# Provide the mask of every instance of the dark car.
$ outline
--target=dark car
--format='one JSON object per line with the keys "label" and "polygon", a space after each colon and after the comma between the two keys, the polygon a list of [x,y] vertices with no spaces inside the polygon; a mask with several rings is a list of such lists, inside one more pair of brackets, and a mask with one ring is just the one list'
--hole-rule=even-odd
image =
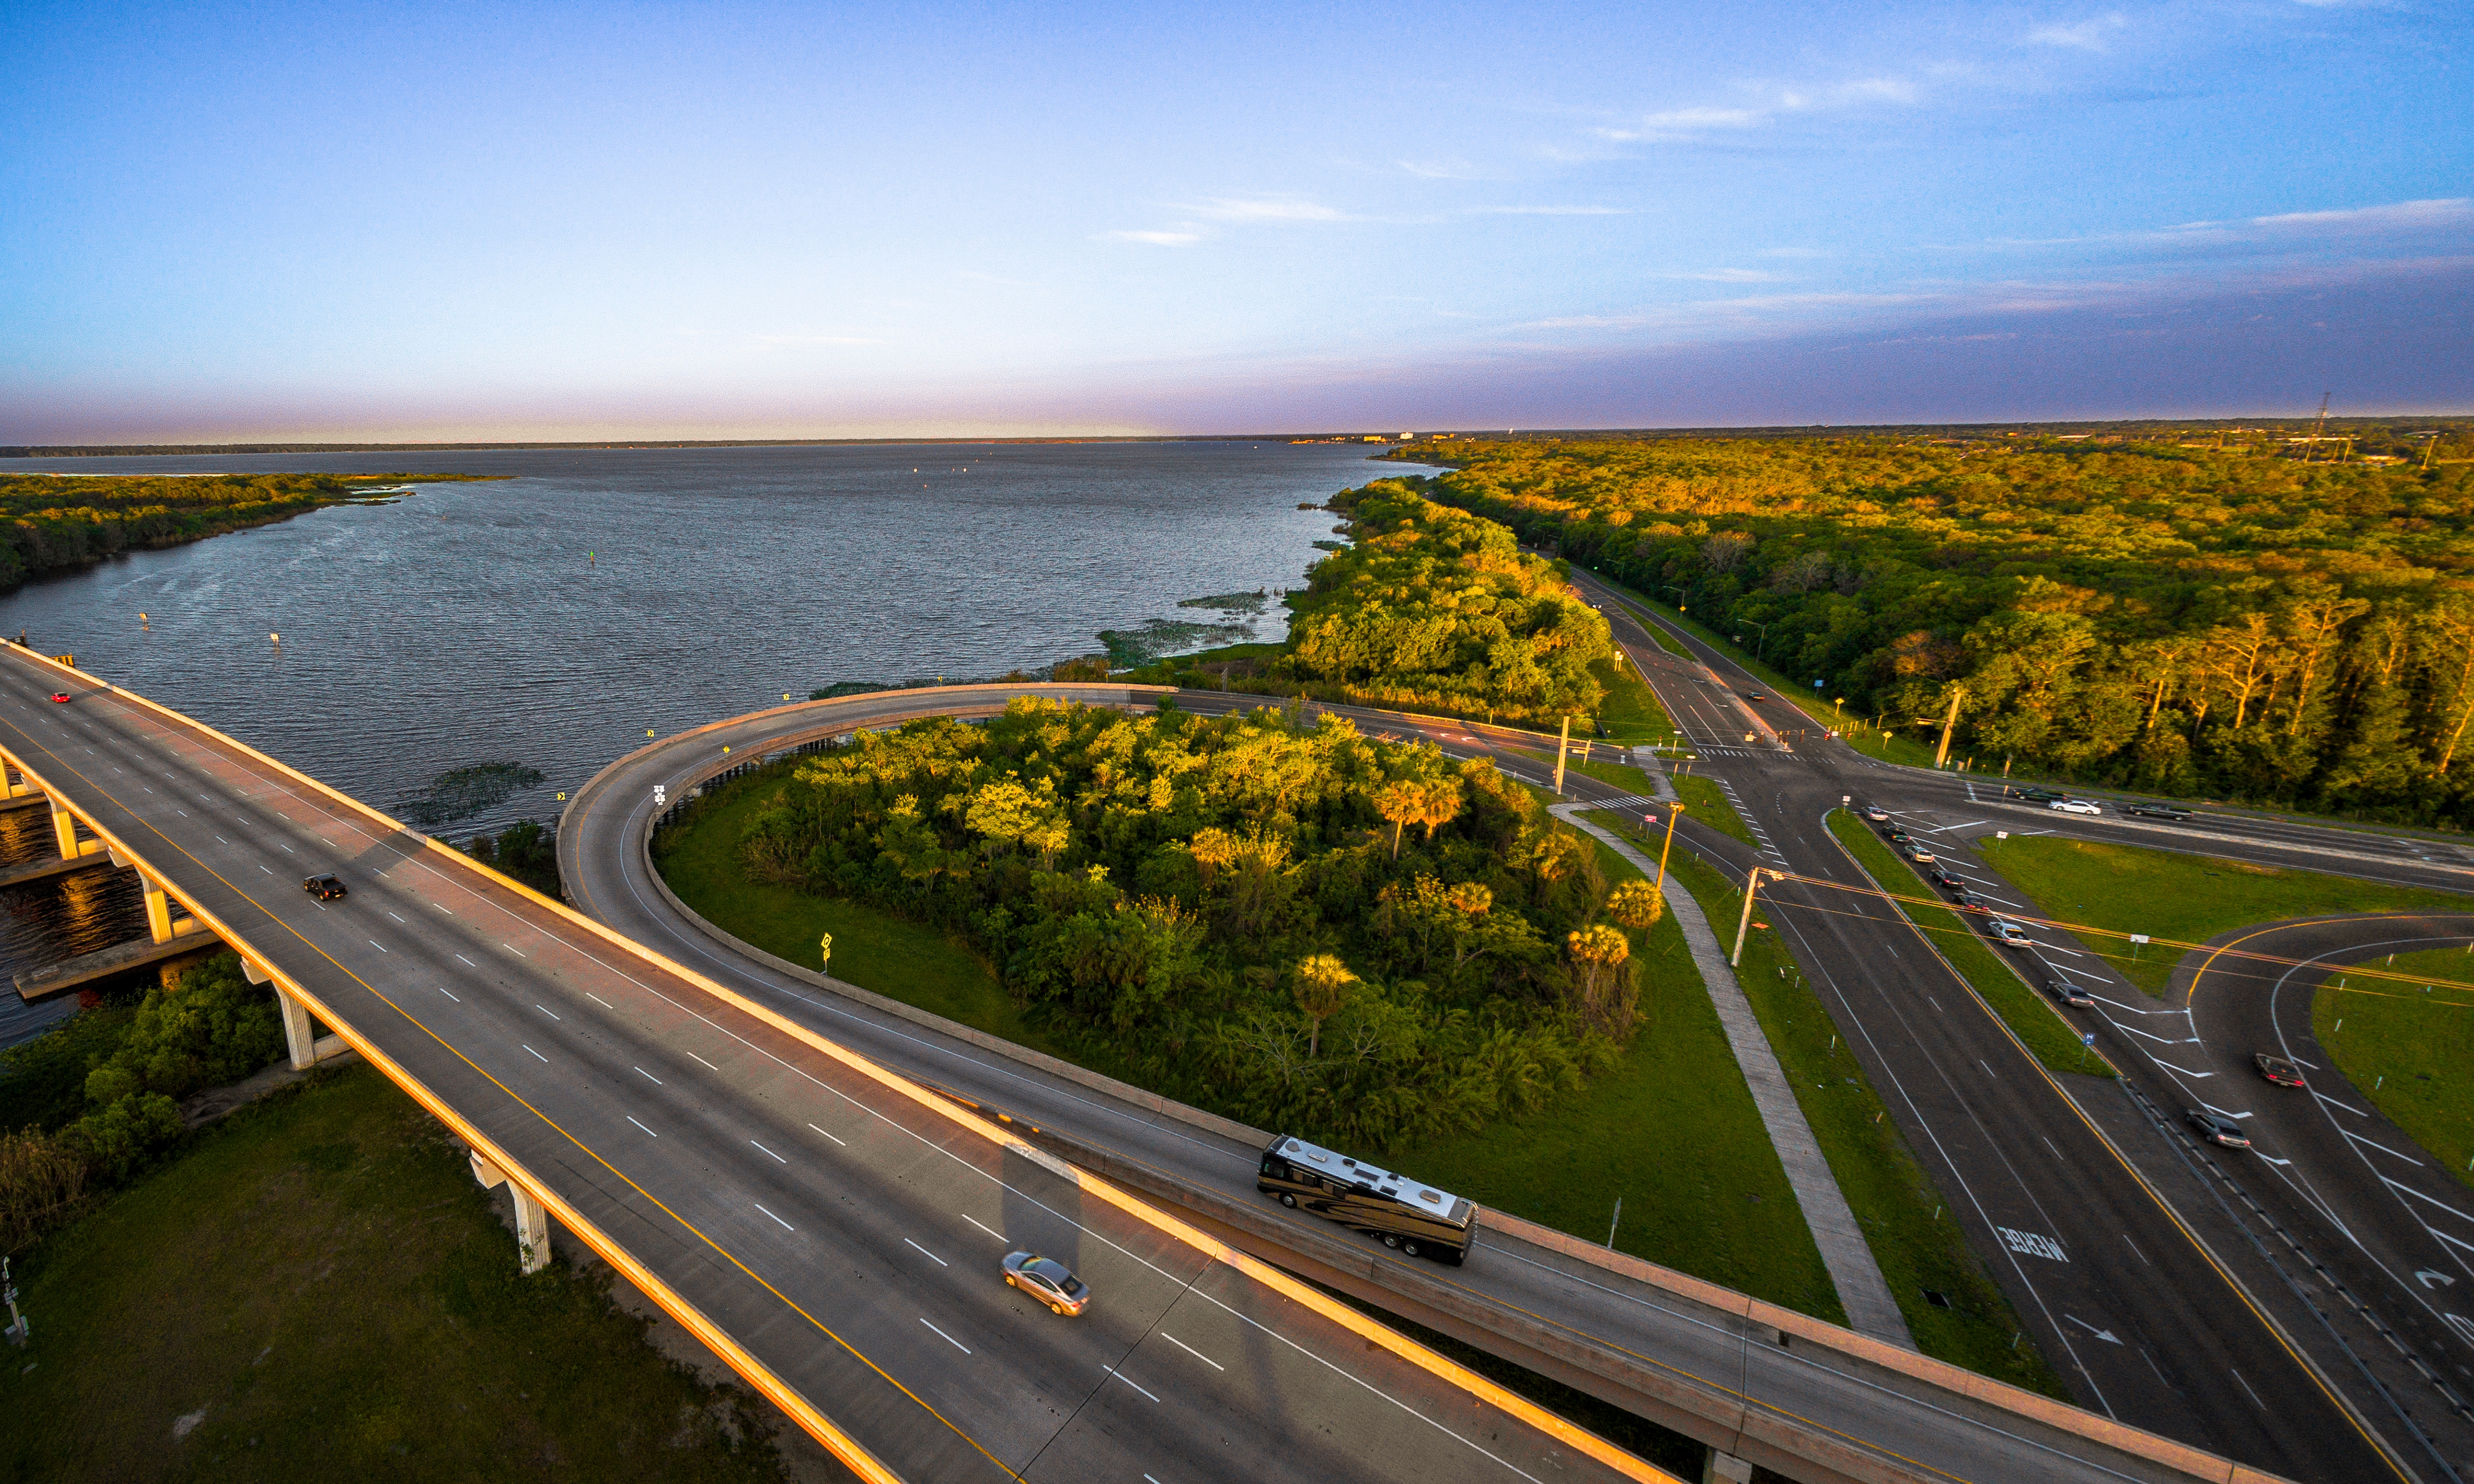
{"label": "dark car", "polygon": [[1894,843],[1904,843],[1910,839],[1909,834],[1902,827],[1891,825],[1882,831],[1884,838]]}
{"label": "dark car", "polygon": [[2265,1079],[2275,1084],[2299,1088],[2308,1086],[2300,1066],[2289,1058],[2260,1052],[2254,1056],[2254,1065]]}
{"label": "dark car", "polygon": [[1744,693],[1744,699],[1750,702],[1758,703],[1765,701],[1767,697],[1763,693],[1757,691]]}
{"label": "dark car", "polygon": [[2061,791],[2040,788],[2029,788],[2021,791],[2019,796],[2025,801],[2033,803],[2049,803],[2062,800],[2068,796]]}
{"label": "dark car", "polygon": [[1926,873],[1935,885],[1952,891],[1959,891],[1964,889],[1964,882],[1947,867],[1936,864]]}
{"label": "dark car", "polygon": [[2049,991],[2056,1001],[2066,1006],[2076,1008],[2093,1008],[2097,1002],[2087,990],[2066,980],[2055,979],[2047,985]]}
{"label": "dark car", "polygon": [[1952,888],[1951,892],[1951,899],[1953,906],[1965,911],[1980,912],[1988,911],[1986,905],[1978,898],[1963,888]]}
{"label": "dark car", "polygon": [[1061,1263],[1024,1250],[1008,1253],[1002,1261],[1007,1283],[1046,1304],[1056,1314],[1072,1316],[1081,1314],[1089,1305],[1092,1290]]}
{"label": "dark car", "polygon": [[303,880],[303,888],[308,894],[322,901],[339,900],[347,895],[347,888],[337,876],[329,873],[310,876]]}
{"label": "dark car", "polygon": [[54,692],[49,698],[56,703],[65,704],[70,702],[72,698],[68,693],[62,692]]}
{"label": "dark car", "polygon": [[2204,1140],[2228,1148],[2248,1149],[2251,1143],[2238,1122],[2230,1117],[2200,1108],[2187,1108],[2186,1119]]}
{"label": "dark car", "polygon": [[2123,806],[2123,813],[2132,815],[2174,821],[2188,821],[2195,817],[2191,811],[2163,805],[2137,803]]}

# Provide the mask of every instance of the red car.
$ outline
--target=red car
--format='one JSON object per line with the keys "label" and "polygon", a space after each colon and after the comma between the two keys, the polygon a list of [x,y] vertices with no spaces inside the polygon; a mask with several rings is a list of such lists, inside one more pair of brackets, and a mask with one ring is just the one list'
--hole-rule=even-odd
{"label": "red car", "polygon": [[56,692],[51,694],[50,698],[53,702],[64,704],[69,703],[72,698],[68,693],[62,692]]}
{"label": "red car", "polygon": [[2275,1084],[2295,1087],[2306,1087],[2307,1083],[2300,1068],[2292,1059],[2262,1053],[2254,1056],[2254,1064],[2265,1079]]}

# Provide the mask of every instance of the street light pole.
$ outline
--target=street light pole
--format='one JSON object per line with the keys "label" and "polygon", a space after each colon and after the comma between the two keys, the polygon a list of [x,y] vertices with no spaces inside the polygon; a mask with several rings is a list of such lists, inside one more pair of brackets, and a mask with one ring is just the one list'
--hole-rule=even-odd
{"label": "street light pole", "polygon": [[1661,850],[1657,880],[1654,891],[1656,898],[1662,904],[1662,890],[1668,857],[1676,825],[1686,808],[1684,802],[1678,801],[1670,805],[1670,815]]}
{"label": "street light pole", "polygon": [[1731,968],[1739,965],[1741,953],[1747,937],[1758,883],[1766,868],[1756,866],[1751,871],[1748,879],[1738,934],[1730,961]]}
{"label": "street light pole", "polygon": [[1760,630],[1760,638],[1757,647],[1757,660],[1765,658],[1766,623],[1755,620],[1743,620],[1738,621]]}

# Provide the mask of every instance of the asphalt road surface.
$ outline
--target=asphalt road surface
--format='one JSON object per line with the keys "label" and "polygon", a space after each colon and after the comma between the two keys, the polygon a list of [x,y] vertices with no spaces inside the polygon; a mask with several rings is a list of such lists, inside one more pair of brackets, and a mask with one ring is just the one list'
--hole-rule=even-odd
{"label": "asphalt road surface", "polygon": [[[0,742],[163,877],[458,1112],[906,1478],[1103,1480],[1609,1479],[1622,1473],[1150,1222],[1094,1196],[1067,1171],[990,1137],[440,852],[332,801],[206,733],[83,682],[65,706],[48,700],[58,677],[13,648],[0,662]],[[1097,1302],[1080,1319],[1058,1318],[1002,1283],[998,1260],[1012,1247],[1057,1255],[1092,1282]],[[302,892],[303,875],[338,873],[351,895],[324,904]]]}
{"label": "asphalt road surface", "polygon": [[[2148,1052],[2159,1032],[2146,1012],[2162,1007],[2110,975],[2109,1009],[2077,1012],[2125,1076],[2122,1087],[2045,1073],[1882,902],[1794,884],[1763,889],[1770,912],[1967,1231],[1970,1242],[2085,1406],[2300,1479],[2457,1478],[2474,1436],[2432,1376],[2462,1381],[2473,1356],[2444,1318],[2421,1326],[2419,1350],[2393,1343],[2405,1307],[2395,1287],[2367,1314],[2315,1270],[2358,1237],[2406,1228],[2397,1198],[2358,1174],[2315,1176],[2317,1201],[2290,1192],[2274,1201],[2255,1162],[2229,1190],[2220,1159],[2176,1131],[2191,1082],[2233,1077],[2230,1063],[2193,1080],[2165,1077]],[[2186,824],[2069,815],[2004,799],[1999,783],[1881,765],[1838,742],[1715,651],[1581,573],[1574,574],[1695,745],[1697,770],[1725,785],[1764,841],[1760,851],[1686,823],[1693,848],[1742,875],[1756,864],[1859,888],[1868,884],[1824,823],[1842,800],[1880,804],[1939,845],[2001,828],[2033,829],[2462,891],[2474,889],[2474,866],[2454,844],[2214,811]],[[2108,972],[2067,935],[2036,927],[2029,978],[2041,984],[2075,972],[2098,984]],[[2209,1044],[2248,1070],[2254,996],[2226,993],[2214,1010],[2231,1020]],[[1961,858],[1996,899],[2025,900],[1970,857]],[[1653,621],[1689,653],[1679,659],[1648,636]]]}

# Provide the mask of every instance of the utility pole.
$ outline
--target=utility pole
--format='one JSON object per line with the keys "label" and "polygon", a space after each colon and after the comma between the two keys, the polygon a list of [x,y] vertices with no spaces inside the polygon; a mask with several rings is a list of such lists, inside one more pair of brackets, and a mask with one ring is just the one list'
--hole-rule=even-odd
{"label": "utility pole", "polygon": [[1738,965],[1749,929],[1758,883],[1766,868],[1757,866],[1751,869],[1748,879],[1738,934],[1730,961],[1730,967]]}
{"label": "utility pole", "polygon": [[1685,804],[1679,800],[1671,805],[1668,823],[1661,853],[1659,869],[1654,890],[1655,897],[1662,904],[1663,880],[1666,873],[1667,861],[1676,825],[1686,808]]}
{"label": "utility pole", "polygon": [[1563,718],[1555,778],[1555,791],[1560,799],[1564,790],[1565,760],[1568,749],[1570,718],[1568,714]]}
{"label": "utility pole", "polygon": [[2431,462],[2437,440],[2439,435],[2438,431],[2434,431],[2427,435],[2426,450],[2421,465],[2421,469],[2427,472],[2431,466]]}
{"label": "utility pole", "polygon": [[1963,688],[1953,686],[1949,707],[1944,723],[1936,755],[1935,766],[1937,769],[1945,766],[1947,762],[1955,723],[1966,693]]}
{"label": "utility pole", "polygon": [[2330,394],[2323,390],[2323,397],[2310,440],[2309,450],[2306,454],[2306,463],[2315,461],[2325,421]]}

